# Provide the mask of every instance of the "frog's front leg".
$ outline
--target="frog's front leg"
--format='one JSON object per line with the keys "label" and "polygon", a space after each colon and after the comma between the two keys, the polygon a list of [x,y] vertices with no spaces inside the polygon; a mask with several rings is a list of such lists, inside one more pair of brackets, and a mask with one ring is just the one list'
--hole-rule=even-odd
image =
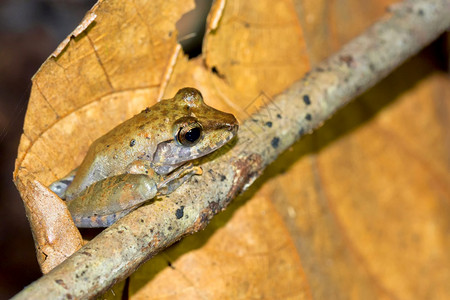
{"label": "frog's front leg", "polygon": [[[158,194],[162,195],[166,195],[171,193],[185,182],[194,175],[201,175],[202,171],[201,167],[195,166],[191,163],[186,163],[188,164],[183,165],[176,169],[171,173],[164,177],[160,180],[158,180],[157,188]],[[148,161],[138,160],[128,165],[126,169],[127,173],[136,174],[146,174],[150,176],[154,176],[155,172]]]}
{"label": "frog's front leg", "polygon": [[153,173],[152,176],[141,174],[123,174],[107,178],[99,181],[86,188],[79,196],[72,200],[67,202],[68,208],[77,227],[106,227],[111,225],[123,216],[144,202],[154,198],[157,192],[157,183],[160,179],[159,175]]}
{"label": "frog's front leg", "polygon": [[157,185],[158,194],[162,195],[166,195],[171,193],[175,190],[194,175],[201,175],[203,171],[201,167],[195,166],[191,163],[185,164],[187,165],[182,166],[171,173],[167,176],[161,181]]}

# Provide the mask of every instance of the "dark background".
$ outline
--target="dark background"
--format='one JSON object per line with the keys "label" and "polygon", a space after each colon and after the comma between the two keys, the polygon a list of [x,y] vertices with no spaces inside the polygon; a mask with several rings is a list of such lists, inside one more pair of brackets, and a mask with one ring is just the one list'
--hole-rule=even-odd
{"label": "dark background", "polygon": [[[89,0],[0,0],[0,246],[2,258],[0,265],[0,299],[6,299],[11,297],[33,281],[39,278],[41,274],[35,255],[34,245],[31,233],[20,196],[12,180],[14,165],[31,87],[31,79],[33,75],[66,36],[71,33],[87,12],[97,1]],[[200,0],[195,2],[200,9],[193,12],[187,13],[177,24],[179,31],[179,38],[185,50],[191,57],[199,54],[201,50],[202,26],[212,0]],[[194,36],[191,32],[198,32]]]}
{"label": "dark background", "polygon": [[14,165],[31,87],[31,78],[45,60],[63,39],[75,28],[86,12],[96,2],[84,0],[56,1],[0,0],[0,201],[0,246],[2,258],[0,265],[0,299],[10,298],[28,284],[40,277],[41,273],[36,259],[33,240],[20,196],[12,180]]}

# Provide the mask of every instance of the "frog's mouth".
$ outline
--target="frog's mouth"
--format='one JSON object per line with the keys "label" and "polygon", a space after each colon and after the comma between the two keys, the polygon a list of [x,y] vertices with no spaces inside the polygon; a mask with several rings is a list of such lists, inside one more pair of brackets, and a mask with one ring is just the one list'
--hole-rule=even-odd
{"label": "frog's mouth", "polygon": [[[208,140],[204,139],[194,146],[190,147],[179,144],[176,140],[172,139],[158,144],[152,160],[152,167],[159,175],[165,175],[171,172],[177,168],[193,160],[207,155],[220,148],[227,143],[234,137],[235,137],[239,126],[236,122],[235,124],[226,124],[213,132],[214,138]],[[218,141],[211,145],[211,140]]]}

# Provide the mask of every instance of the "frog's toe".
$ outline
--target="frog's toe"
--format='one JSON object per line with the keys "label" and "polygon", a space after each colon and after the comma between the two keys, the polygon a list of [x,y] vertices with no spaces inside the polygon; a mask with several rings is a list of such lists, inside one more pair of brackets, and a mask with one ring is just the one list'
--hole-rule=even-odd
{"label": "frog's toe", "polygon": [[200,166],[196,166],[192,168],[192,175],[201,175],[203,174],[203,170]]}
{"label": "frog's toe", "polygon": [[49,187],[49,189],[53,191],[56,194],[62,199],[65,199],[65,193],[71,181],[67,182],[63,180],[64,181],[59,181],[52,183]]}

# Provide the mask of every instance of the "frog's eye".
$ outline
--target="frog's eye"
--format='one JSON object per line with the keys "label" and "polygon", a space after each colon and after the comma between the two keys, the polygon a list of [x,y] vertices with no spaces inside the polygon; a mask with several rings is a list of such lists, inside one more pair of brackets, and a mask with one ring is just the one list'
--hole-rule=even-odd
{"label": "frog's eye", "polygon": [[202,127],[199,123],[195,122],[196,123],[187,124],[187,125],[180,128],[178,132],[177,137],[178,142],[185,146],[191,146],[198,142],[200,139],[202,131]]}

